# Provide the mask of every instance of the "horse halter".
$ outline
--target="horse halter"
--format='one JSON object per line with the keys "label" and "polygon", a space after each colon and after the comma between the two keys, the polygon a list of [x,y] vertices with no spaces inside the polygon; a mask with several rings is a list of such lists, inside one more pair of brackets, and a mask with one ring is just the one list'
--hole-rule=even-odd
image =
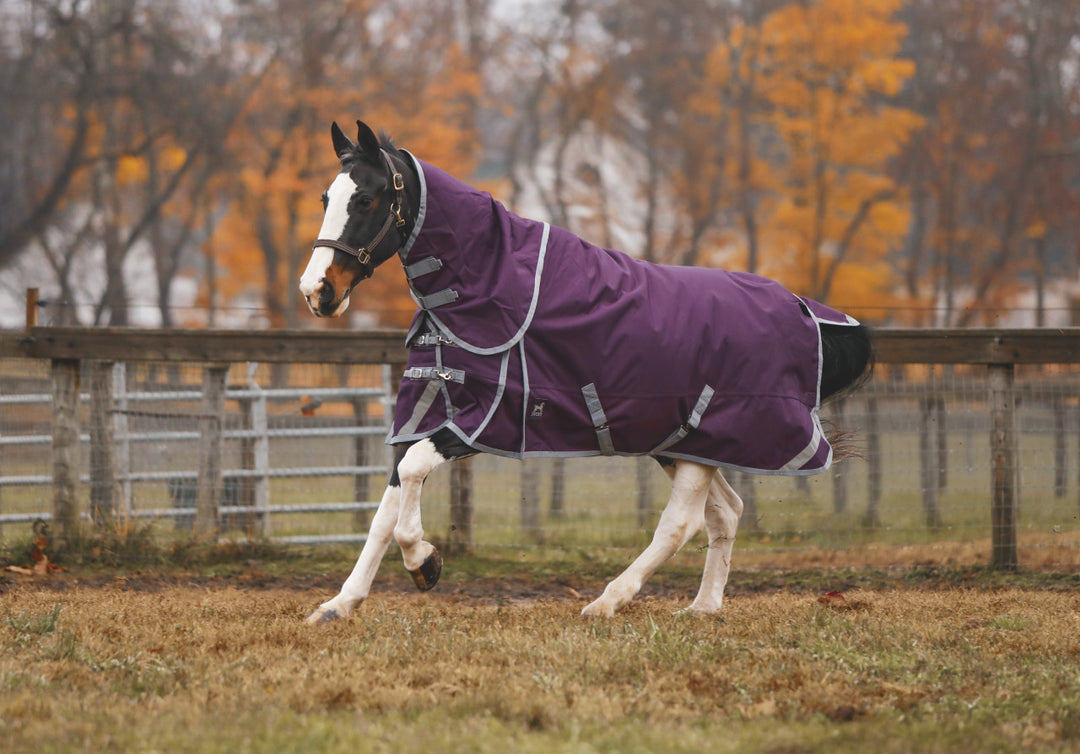
{"label": "horse halter", "polygon": [[360,279],[365,280],[373,275],[375,266],[372,262],[371,254],[383,240],[389,231],[392,224],[396,226],[404,241],[404,229],[406,221],[402,212],[405,199],[405,185],[403,176],[396,168],[388,153],[384,150],[380,150],[390,174],[395,195],[395,201],[390,205],[390,210],[381,228],[369,243],[356,249],[338,240],[319,239],[314,242],[313,249],[320,246],[329,247],[342,251],[356,258],[361,267]]}

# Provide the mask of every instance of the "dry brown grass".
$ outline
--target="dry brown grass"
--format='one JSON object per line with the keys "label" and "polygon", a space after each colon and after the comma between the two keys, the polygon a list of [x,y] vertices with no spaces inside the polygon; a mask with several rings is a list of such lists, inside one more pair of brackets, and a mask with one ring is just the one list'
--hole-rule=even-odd
{"label": "dry brown grass", "polygon": [[[902,544],[887,542],[858,543],[842,548],[826,548],[814,546],[788,547],[766,550],[736,547],[735,558],[736,568],[768,567],[785,569],[814,567],[881,568],[947,564],[951,566],[987,566],[992,548],[991,539],[987,537],[962,541],[948,541]],[[1080,569],[1080,532],[1021,534],[1018,538],[1019,565],[1024,568],[1070,570]]]}
{"label": "dry brown grass", "polygon": [[401,751],[405,746],[458,751],[765,751],[860,750],[909,751],[1080,750],[1080,595],[1066,592],[891,589],[849,592],[841,607],[823,607],[812,594],[783,592],[732,597],[721,617],[675,616],[675,602],[657,598],[639,600],[613,621],[587,622],[577,617],[583,602],[571,596],[509,607],[455,594],[377,594],[351,620],[313,628],[301,620],[324,595],[291,589],[138,582],[139,589],[119,581],[62,589],[30,581],[5,592],[0,617],[0,751],[120,750],[125,751]]}

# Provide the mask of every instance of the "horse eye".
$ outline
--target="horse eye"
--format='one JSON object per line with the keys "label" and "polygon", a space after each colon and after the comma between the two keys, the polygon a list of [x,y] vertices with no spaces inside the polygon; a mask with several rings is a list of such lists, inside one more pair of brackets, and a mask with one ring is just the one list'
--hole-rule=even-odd
{"label": "horse eye", "polygon": [[366,195],[361,195],[356,198],[356,202],[358,206],[362,209],[366,209],[370,208],[373,202],[373,197]]}

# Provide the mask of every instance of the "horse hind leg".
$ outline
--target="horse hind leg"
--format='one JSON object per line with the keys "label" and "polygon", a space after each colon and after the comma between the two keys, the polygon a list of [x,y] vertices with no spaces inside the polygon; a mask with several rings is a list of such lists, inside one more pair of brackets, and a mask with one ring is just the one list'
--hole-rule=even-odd
{"label": "horse hind leg", "polygon": [[617,610],[632,600],[646,580],[700,530],[704,522],[704,508],[715,471],[712,467],[688,461],[677,461],[674,472],[671,497],[662,514],[650,545],[624,572],[606,586],[602,596],[584,608],[582,615],[588,617],[612,617]]}
{"label": "horse hind leg", "polygon": [[706,614],[718,612],[722,606],[724,590],[730,573],[731,557],[737,528],[744,504],[721,473],[717,470],[711,483],[705,506],[704,518],[708,541],[704,571],[698,594],[687,610]]}

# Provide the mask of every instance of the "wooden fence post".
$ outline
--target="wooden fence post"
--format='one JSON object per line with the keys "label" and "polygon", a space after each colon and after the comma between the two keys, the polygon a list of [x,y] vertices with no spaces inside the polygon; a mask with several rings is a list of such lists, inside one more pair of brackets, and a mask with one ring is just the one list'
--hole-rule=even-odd
{"label": "wooden fence post", "polygon": [[[832,466],[833,494],[833,503],[834,513],[839,514],[846,513],[848,506],[848,486],[845,471],[842,463],[837,463]],[[845,422],[845,400],[841,397],[832,406],[832,416],[837,426],[843,427]]]}
{"label": "wooden fence post", "polygon": [[1067,492],[1066,430],[1067,407],[1064,398],[1055,395],[1052,399],[1051,404],[1054,421],[1054,494],[1056,498],[1064,498]]}
{"label": "wooden fence post", "polygon": [[200,431],[199,456],[194,532],[197,537],[212,537],[218,532],[223,481],[221,459],[225,393],[228,370],[228,365],[204,366],[202,406],[199,422]]}
{"label": "wooden fence post", "polygon": [[925,522],[928,528],[933,529],[941,528],[942,522],[939,505],[939,479],[936,467],[936,447],[932,440],[935,417],[935,398],[925,394],[920,400],[919,444],[920,466],[920,483],[923,502]]}
{"label": "wooden fence post", "polygon": [[1018,566],[1016,518],[1017,476],[1017,453],[1015,420],[1014,366],[1010,364],[990,364],[988,368],[990,409],[991,415],[991,503],[992,545],[991,564],[995,569],[1014,569]]}
{"label": "wooden fence post", "polygon": [[[876,396],[871,396],[866,399],[867,430],[868,492],[868,502],[864,525],[870,529],[877,529],[880,525],[879,506],[882,494],[882,458],[878,404]],[[869,386],[869,390],[875,389]]]}
{"label": "wooden fence post", "polygon": [[637,503],[636,507],[637,517],[638,528],[647,528],[652,522],[652,495],[651,474],[654,461],[647,457],[641,457],[636,460],[636,467]]}
{"label": "wooden fence post", "polygon": [[79,479],[80,430],[78,415],[80,382],[80,361],[54,358],[51,363],[53,426],[52,454],[53,458],[53,537],[63,546],[77,539],[79,534],[79,515],[77,497],[77,486]]}
{"label": "wooden fence post", "polygon": [[533,541],[539,542],[542,538],[541,517],[540,474],[536,460],[524,459],[521,462],[521,488],[520,521],[523,534]]}
{"label": "wooden fence post", "polygon": [[104,531],[112,527],[117,513],[117,473],[112,411],[113,407],[113,362],[91,361],[88,366],[90,387],[89,463],[90,467],[90,516],[95,528]]}
{"label": "wooden fence post", "polygon": [[[361,467],[367,466],[371,463],[370,440],[369,435],[356,435],[353,440],[354,465]],[[357,502],[369,502],[371,497],[370,482],[370,474],[358,474],[353,477],[353,499]],[[354,426],[359,427],[367,426],[367,398],[354,398],[352,402],[353,420]],[[370,527],[371,519],[371,512],[364,510],[359,510],[354,513],[353,522],[354,530],[360,532],[367,532]],[[346,379],[342,384],[348,384]]]}
{"label": "wooden fence post", "polygon": [[25,325],[27,330],[38,325],[39,293],[39,288],[28,288],[26,292]]}
{"label": "wooden fence post", "polygon": [[113,405],[115,409],[112,421],[114,438],[119,438],[116,451],[116,462],[123,516],[131,518],[133,505],[131,473],[131,449],[130,424],[128,414],[127,378],[130,364],[124,363],[115,363],[113,373]]}
{"label": "wooden fence post", "polygon": [[452,462],[450,469],[450,529],[447,541],[447,554],[455,555],[470,552],[474,544],[474,516],[472,459],[464,458]]}
{"label": "wooden fence post", "polygon": [[553,519],[561,519],[565,516],[566,459],[561,457],[553,457],[551,463],[551,489],[549,513]]}

